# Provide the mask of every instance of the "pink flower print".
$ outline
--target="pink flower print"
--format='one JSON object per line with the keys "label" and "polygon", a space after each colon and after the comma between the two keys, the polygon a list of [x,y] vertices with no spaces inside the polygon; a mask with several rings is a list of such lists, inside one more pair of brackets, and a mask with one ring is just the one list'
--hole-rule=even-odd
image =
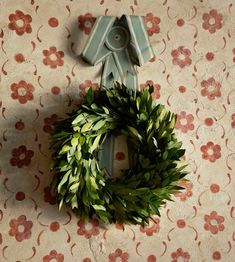
{"label": "pink flower print", "polygon": [[126,157],[124,152],[117,152],[115,156],[115,159],[119,161],[121,161],[125,159]]}
{"label": "pink flower print", "polygon": [[92,262],[90,258],[85,258],[81,261],[84,262]]}
{"label": "pink flower print", "polygon": [[214,142],[209,141],[206,145],[202,145],[200,149],[201,149],[202,154],[202,158],[205,160],[207,160],[211,162],[214,162],[221,157],[221,149],[220,145],[216,144],[212,143]]}
{"label": "pink flower print", "polygon": [[31,16],[27,14],[25,15],[22,11],[18,10],[16,10],[15,13],[13,13],[9,15],[9,19],[10,23],[8,24],[8,28],[12,30],[15,30],[17,35],[22,35],[25,33],[31,33],[32,31],[32,29],[30,23],[32,22],[32,18]]}
{"label": "pink flower print", "polygon": [[219,215],[218,215],[216,211],[212,211],[209,215],[205,215],[204,217],[205,225],[204,223],[204,228],[206,231],[210,231],[212,234],[216,234],[220,231],[223,231],[225,227],[224,227],[223,223],[224,221],[224,217]]}
{"label": "pink flower print", "polygon": [[23,80],[19,81],[19,83],[12,83],[11,86],[11,90],[12,92],[11,97],[16,100],[16,99],[22,104],[26,104],[28,100],[29,101],[33,100],[33,92],[35,89],[33,85]]}
{"label": "pink flower print", "polygon": [[32,221],[27,221],[26,217],[25,215],[21,215],[16,219],[12,219],[9,224],[10,226],[9,234],[10,236],[14,236],[17,241],[20,242],[31,237],[31,229],[33,225]]}
{"label": "pink flower print", "polygon": [[128,262],[129,254],[127,252],[123,252],[122,250],[118,248],[119,249],[116,249],[114,253],[110,253],[108,257],[109,258],[109,262],[116,262],[118,258],[119,260],[117,261],[124,262]]}
{"label": "pink flower print", "polygon": [[85,82],[84,82],[79,85],[80,95],[83,98],[86,94],[89,88],[91,87],[94,91],[98,89],[99,88],[99,84],[98,83],[94,83],[90,80],[85,80]]}
{"label": "pink flower print", "polygon": [[85,237],[85,238],[89,239],[93,236],[95,236],[99,234],[99,221],[96,219],[91,219],[90,218],[89,223],[86,224],[80,219],[77,224],[79,228],[78,227],[77,234],[80,235],[84,235]]}
{"label": "pink flower print", "polygon": [[181,181],[177,182],[177,185],[186,189],[181,192],[175,193],[174,196],[178,198],[182,201],[186,201],[189,197],[191,197],[193,193],[192,194],[193,184],[191,182],[187,181]]}
{"label": "pink flower print", "polygon": [[81,31],[85,31],[83,32],[88,35],[91,31],[94,24],[96,20],[96,18],[91,15],[93,14],[89,13],[84,14],[86,15],[80,15],[78,18],[78,26]]}
{"label": "pink flower print", "polygon": [[149,255],[147,259],[147,262],[157,262],[156,256],[154,255]]}
{"label": "pink flower print", "polygon": [[213,260],[220,260],[221,258],[221,253],[218,251],[214,251],[212,255]]}
{"label": "pink flower print", "polygon": [[151,95],[153,100],[154,99],[159,99],[160,97],[160,92],[161,86],[159,84],[155,84],[152,80],[147,80],[145,84],[140,84],[140,91],[144,91],[148,86],[152,86],[153,88],[153,93]]}
{"label": "pink flower print", "polygon": [[51,251],[50,251],[49,255],[44,256],[43,258],[43,262],[53,262],[51,261],[56,262],[54,261],[59,262],[63,262],[64,260],[64,255],[60,253],[57,253],[57,251],[53,250]]}
{"label": "pink flower print", "polygon": [[20,168],[24,166],[29,166],[31,162],[31,158],[34,156],[34,152],[31,150],[27,150],[26,146],[24,145],[22,145],[17,148],[14,148],[12,151],[12,158],[10,160],[10,164],[13,166],[18,166],[16,167]]}
{"label": "pink flower print", "polygon": [[158,218],[154,218],[154,223],[153,221],[151,226],[140,227],[140,230],[143,234],[144,232],[147,236],[151,236],[155,233],[159,232],[160,228],[160,219]]}
{"label": "pink flower print", "polygon": [[55,205],[56,203],[56,196],[51,193],[51,191],[52,191],[50,187],[48,186],[49,187],[45,187],[44,190],[44,201],[50,203],[48,204]]}
{"label": "pink flower print", "polygon": [[181,249],[183,248],[178,248],[176,251],[171,254],[171,258],[172,258],[171,262],[176,262],[180,261],[185,262],[189,262],[190,256],[188,252],[185,252]]}
{"label": "pink flower print", "polygon": [[216,10],[212,9],[209,13],[204,13],[202,17],[203,18],[203,22],[202,27],[206,30],[207,30],[212,34],[216,32],[216,30],[218,30],[222,28],[222,22],[223,18],[222,14],[218,13]]}
{"label": "pink flower print", "polygon": [[186,132],[190,131],[194,129],[194,123],[193,125],[194,118],[192,114],[187,114],[185,111],[181,111],[180,114],[177,114],[177,118],[175,126],[176,129],[180,129],[183,133],[188,133]]}
{"label": "pink flower print", "polygon": [[210,52],[207,52],[205,56],[208,61],[212,61],[214,58],[214,53]]}
{"label": "pink flower print", "polygon": [[192,61],[190,57],[191,53],[191,51],[183,46],[180,46],[176,49],[172,50],[171,55],[173,58],[172,62],[174,65],[178,65],[181,68],[185,68],[183,67],[187,66],[191,65]]}
{"label": "pink flower print", "polygon": [[54,132],[54,126],[53,124],[57,121],[61,119],[57,114],[53,114],[49,117],[46,117],[44,120],[44,122],[43,131],[50,134],[51,136]]}
{"label": "pink flower print", "polygon": [[204,96],[208,96],[206,97],[210,100],[214,100],[217,97],[221,97],[221,91],[220,93],[221,85],[221,84],[212,77],[211,77],[207,79],[209,80],[203,80],[201,83],[202,90],[201,91],[201,95]]}
{"label": "pink flower print", "polygon": [[146,26],[147,30],[149,36],[153,36],[151,35],[156,34],[160,32],[160,26],[159,28],[160,21],[161,21],[159,17],[153,15],[155,14],[152,13],[147,13],[145,17],[144,18],[144,22]]}
{"label": "pink flower print", "polygon": [[43,55],[46,57],[43,60],[43,64],[50,67],[51,68],[55,69],[58,66],[63,66],[64,62],[62,58],[64,57],[64,52],[62,51],[57,51],[57,48],[54,46],[52,46],[48,49],[50,50],[43,50]]}

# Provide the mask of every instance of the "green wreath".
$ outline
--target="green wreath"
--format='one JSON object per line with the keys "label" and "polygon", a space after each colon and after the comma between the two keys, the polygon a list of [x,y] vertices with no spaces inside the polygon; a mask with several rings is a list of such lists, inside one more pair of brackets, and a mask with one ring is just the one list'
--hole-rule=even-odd
{"label": "green wreath", "polygon": [[[176,118],[174,114],[166,110],[163,105],[157,104],[152,100],[151,95],[153,88],[148,86],[144,92],[134,91],[117,82],[112,89],[102,88],[95,92],[90,88],[82,105],[66,119],[55,124],[55,131],[52,141],[53,156],[54,162],[53,169],[55,173],[53,178],[52,185],[57,194],[57,200],[60,208],[65,204],[71,207],[73,211],[85,221],[94,216],[105,222],[115,222],[123,224],[138,224],[145,225],[153,214],[160,215],[159,208],[169,199],[171,195],[182,188],[175,184],[187,174],[184,170],[186,166],[180,163],[180,159],[184,154],[185,150],[181,149],[182,143],[178,141],[173,132]],[[132,159],[130,168],[122,171],[121,177],[115,178],[107,176],[105,171],[100,166],[98,160],[98,153],[101,146],[109,135],[114,135],[117,131],[126,136],[132,152]]]}

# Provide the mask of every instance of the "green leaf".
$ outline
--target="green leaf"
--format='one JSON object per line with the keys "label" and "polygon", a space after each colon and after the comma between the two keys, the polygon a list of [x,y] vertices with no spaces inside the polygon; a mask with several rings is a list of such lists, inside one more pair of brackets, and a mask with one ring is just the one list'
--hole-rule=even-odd
{"label": "green leaf", "polygon": [[98,121],[95,125],[94,124],[93,131],[96,131],[102,128],[106,123],[106,121],[102,120]]}
{"label": "green leaf", "polygon": [[166,160],[168,156],[168,152],[166,150],[163,154],[163,159]]}
{"label": "green leaf", "polygon": [[59,184],[58,185],[57,190],[59,194],[61,190],[61,188],[62,186],[66,183],[68,179],[70,174],[71,174],[71,170],[68,170],[64,175]]}
{"label": "green leaf", "polygon": [[71,143],[72,146],[75,147],[77,146],[78,142],[78,138],[72,138]]}
{"label": "green leaf", "polygon": [[81,113],[83,114],[79,114],[72,122],[72,125],[76,125],[76,124],[85,120],[88,114],[86,113]]}
{"label": "green leaf", "polygon": [[141,113],[140,116],[140,120],[142,121],[146,121],[148,118],[147,113]]}
{"label": "green leaf", "polygon": [[79,150],[78,149],[75,153],[75,156],[77,160],[80,160],[82,157],[82,152]]}
{"label": "green leaf", "polygon": [[95,139],[90,149],[91,154],[96,148],[97,150],[99,143],[101,136],[102,135],[98,135]]}
{"label": "green leaf", "polygon": [[101,205],[92,205],[93,208],[97,211],[106,211],[105,207]]}
{"label": "green leaf", "polygon": [[94,92],[92,88],[93,87],[90,87],[87,92],[86,98],[86,102],[87,101],[90,106],[94,100]]}
{"label": "green leaf", "polygon": [[109,219],[110,215],[106,212],[108,211],[97,210],[96,213],[97,211],[97,215],[104,223],[108,223],[109,221]]}
{"label": "green leaf", "polygon": [[85,143],[86,139],[84,136],[82,136],[79,138],[79,142],[81,146]]}
{"label": "green leaf", "polygon": [[68,145],[64,145],[60,151],[59,150],[59,155],[66,153],[70,150],[71,147]]}
{"label": "green leaf", "polygon": [[91,130],[91,128],[93,124],[91,121],[91,123],[87,122],[89,123],[84,124],[81,130],[82,133],[84,133]]}
{"label": "green leaf", "polygon": [[63,205],[63,199],[61,199],[59,203],[59,209],[60,211]]}
{"label": "green leaf", "polygon": [[71,208],[73,209],[78,208],[78,204],[77,197],[75,194],[74,196],[71,200]]}
{"label": "green leaf", "polygon": [[143,155],[139,155],[139,159],[140,163],[141,164],[143,168],[148,168],[148,167],[150,164],[150,160],[149,159],[144,157]]}
{"label": "green leaf", "polygon": [[135,137],[139,139],[140,140],[142,140],[142,138],[138,132],[135,128],[131,126],[127,126],[127,128],[130,134]]}
{"label": "green leaf", "polygon": [[98,186],[95,179],[93,178],[95,177],[89,176],[87,182],[90,190],[94,191],[98,189]]}
{"label": "green leaf", "polygon": [[169,128],[173,129],[175,126],[176,120],[176,116],[174,115],[173,114],[172,119],[170,123]]}
{"label": "green leaf", "polygon": [[107,108],[103,106],[102,105],[103,111],[104,109],[105,114],[109,115],[109,111],[108,108]]}
{"label": "green leaf", "polygon": [[80,184],[80,182],[76,182],[78,183],[75,183],[71,186],[70,186],[69,190],[72,191],[76,191],[78,188]]}
{"label": "green leaf", "polygon": [[140,97],[137,97],[136,101],[136,105],[138,112],[140,109],[140,105],[141,101]]}

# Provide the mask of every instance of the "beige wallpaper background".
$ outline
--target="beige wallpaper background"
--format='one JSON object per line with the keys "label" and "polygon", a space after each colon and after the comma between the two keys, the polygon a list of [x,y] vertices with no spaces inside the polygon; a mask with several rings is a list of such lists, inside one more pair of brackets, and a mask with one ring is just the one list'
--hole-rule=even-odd
{"label": "beige wallpaper background", "polygon": [[[0,5],[0,211],[0,261],[65,262],[101,262],[105,261],[140,262],[189,262],[219,261],[230,262],[235,261],[235,138],[235,0],[217,0],[69,0],[1,0]],[[185,160],[189,163],[188,169],[190,182],[180,183],[186,189],[183,193],[173,196],[175,202],[169,203],[161,210],[162,216],[153,219],[148,227],[126,226],[124,231],[117,225],[103,225],[93,219],[85,226],[70,210],[63,209],[60,213],[55,204],[55,198],[49,189],[51,164],[49,146],[49,138],[53,131],[52,123],[73,109],[76,103],[85,93],[88,87],[99,88],[101,65],[93,67],[83,62],[79,56],[86,41],[97,16],[104,15],[120,16],[124,13],[144,16],[150,40],[156,55],[150,62],[138,69],[140,89],[144,89],[147,83],[154,84],[154,98],[178,115],[176,130],[177,136],[181,139],[186,150]],[[127,164],[125,144],[117,142],[115,152],[115,166],[118,171]]]}

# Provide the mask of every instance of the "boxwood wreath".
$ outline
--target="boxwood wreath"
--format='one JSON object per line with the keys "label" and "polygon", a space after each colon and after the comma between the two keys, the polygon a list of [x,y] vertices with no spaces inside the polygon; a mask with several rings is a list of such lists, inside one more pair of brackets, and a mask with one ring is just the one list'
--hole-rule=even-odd
{"label": "boxwood wreath", "polygon": [[[142,92],[133,90],[116,82],[111,90],[103,87],[96,91],[89,89],[83,103],[66,119],[55,123],[55,133],[52,139],[52,144],[54,164],[53,169],[55,173],[52,182],[52,187],[56,192],[59,209],[65,204],[71,207],[73,211],[85,221],[94,216],[104,222],[115,222],[123,224],[137,224],[146,225],[152,215],[160,215],[159,209],[167,200],[171,200],[171,194],[183,189],[175,184],[186,175],[185,167],[180,160],[186,150],[181,149],[182,143],[178,141],[173,131],[175,126],[176,116],[172,113],[166,110],[164,106],[156,103],[151,96],[153,89],[151,85]],[[132,152],[131,164],[129,169],[123,170],[121,176],[116,178],[107,175],[105,171],[99,166],[98,155],[100,147],[107,137],[118,133],[125,135]]]}

